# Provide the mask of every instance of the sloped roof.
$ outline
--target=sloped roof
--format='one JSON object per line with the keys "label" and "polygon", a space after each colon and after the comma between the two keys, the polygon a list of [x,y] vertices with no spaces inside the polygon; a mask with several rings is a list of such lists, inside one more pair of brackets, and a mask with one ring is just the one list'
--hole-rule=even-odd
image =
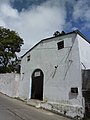
{"label": "sloped roof", "polygon": [[22,58],[33,49],[39,44],[44,41],[50,40],[50,39],[62,36],[64,36],[75,33],[78,34],[88,42],[90,43],[90,41],[78,30],[73,31],[68,33],[58,35],[60,36],[55,36],[43,39],[35,45],[30,49],[23,55],[20,57]]}

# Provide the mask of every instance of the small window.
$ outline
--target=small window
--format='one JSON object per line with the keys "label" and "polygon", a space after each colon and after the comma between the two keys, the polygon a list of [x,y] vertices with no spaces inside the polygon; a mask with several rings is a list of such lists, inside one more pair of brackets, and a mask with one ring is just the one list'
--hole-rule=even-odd
{"label": "small window", "polygon": [[30,61],[30,55],[27,56],[27,61]]}
{"label": "small window", "polygon": [[64,41],[59,42],[57,43],[58,49],[58,50],[64,48]]}
{"label": "small window", "polygon": [[71,88],[71,93],[78,93],[78,88],[76,86],[75,88]]}

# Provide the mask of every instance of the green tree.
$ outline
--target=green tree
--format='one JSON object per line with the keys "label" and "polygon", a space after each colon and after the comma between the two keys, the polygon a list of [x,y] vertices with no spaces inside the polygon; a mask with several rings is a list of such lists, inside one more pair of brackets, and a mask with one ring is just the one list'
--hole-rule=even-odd
{"label": "green tree", "polygon": [[15,62],[17,61],[17,57],[16,53],[19,52],[20,52],[22,44],[23,44],[23,39],[21,38],[20,37],[15,31],[1,27],[0,28],[0,72],[9,72],[14,71]]}

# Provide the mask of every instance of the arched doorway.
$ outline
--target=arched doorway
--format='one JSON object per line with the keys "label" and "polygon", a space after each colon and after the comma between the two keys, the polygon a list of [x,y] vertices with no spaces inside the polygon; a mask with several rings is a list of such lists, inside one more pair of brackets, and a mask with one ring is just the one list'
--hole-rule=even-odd
{"label": "arched doorway", "polygon": [[33,72],[32,77],[32,82],[31,95],[31,99],[34,99],[43,100],[43,80],[44,76],[42,70],[38,69],[37,69]]}

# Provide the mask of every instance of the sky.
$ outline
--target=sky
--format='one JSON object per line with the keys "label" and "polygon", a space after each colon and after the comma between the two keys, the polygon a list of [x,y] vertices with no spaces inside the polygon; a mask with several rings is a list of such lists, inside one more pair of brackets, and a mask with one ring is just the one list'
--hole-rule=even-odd
{"label": "sky", "polygon": [[77,29],[81,31],[86,37],[89,41],[90,39],[90,0],[0,0],[0,26],[7,28],[8,28],[17,32],[22,39],[23,37],[24,43],[24,44],[21,51],[22,52],[18,55],[22,55],[33,46],[38,42],[43,39],[48,37],[52,37],[54,32],[56,31],[60,31],[70,32]]}

